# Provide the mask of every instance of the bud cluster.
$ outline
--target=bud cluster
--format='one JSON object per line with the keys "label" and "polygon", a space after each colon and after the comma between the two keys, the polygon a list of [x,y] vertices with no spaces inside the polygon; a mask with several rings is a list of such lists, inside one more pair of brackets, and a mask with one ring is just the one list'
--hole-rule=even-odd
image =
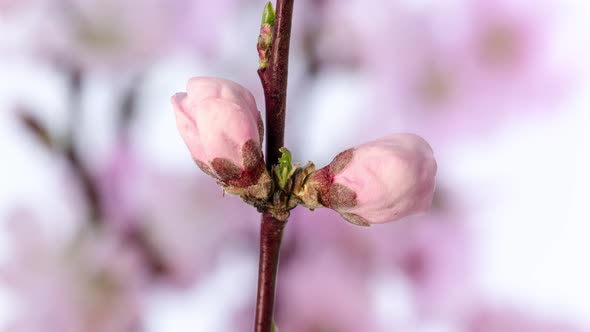
{"label": "bud cluster", "polygon": [[386,137],[346,150],[337,155],[330,164],[317,170],[312,162],[302,167],[292,163],[290,151],[281,148],[282,155],[270,172],[266,169],[261,147],[263,138],[263,124],[253,96],[247,89],[234,82],[218,78],[196,77],[189,80],[186,93],[177,93],[172,99],[179,130],[194,160],[203,171],[217,180],[225,192],[238,195],[246,202],[262,212],[270,212],[276,219],[286,220],[291,209],[298,205],[313,209],[324,207],[334,210],[351,223],[364,226],[392,221],[427,210],[432,202],[437,167],[432,150],[426,141],[414,134],[399,134]]}

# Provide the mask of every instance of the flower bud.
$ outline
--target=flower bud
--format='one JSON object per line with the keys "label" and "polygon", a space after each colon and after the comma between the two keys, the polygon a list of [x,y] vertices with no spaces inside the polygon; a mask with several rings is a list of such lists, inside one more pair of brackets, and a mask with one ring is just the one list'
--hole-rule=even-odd
{"label": "flower bud", "polygon": [[235,82],[219,78],[203,77],[196,77],[189,80],[186,93],[178,93],[171,98],[176,115],[177,125],[182,137],[198,166],[207,174],[217,179],[227,192],[240,195],[247,195],[257,198],[266,198],[270,192],[271,180],[265,166],[261,146],[263,134],[263,127],[260,113],[257,109],[254,98],[248,90]]}
{"label": "flower bud", "polygon": [[373,224],[393,221],[412,214],[423,212],[430,208],[434,191],[437,166],[431,148],[425,140],[413,134],[398,134],[379,139],[342,152],[327,166],[314,172],[310,177],[299,196],[308,208],[326,207],[334,209],[348,221],[354,224],[367,226]]}
{"label": "flower bud", "polygon": [[272,45],[273,39],[273,29],[275,21],[275,12],[273,7],[270,1],[265,5],[262,17],[260,31],[257,44],[257,49],[259,57],[259,68],[262,69],[268,68],[270,61],[270,53]]}

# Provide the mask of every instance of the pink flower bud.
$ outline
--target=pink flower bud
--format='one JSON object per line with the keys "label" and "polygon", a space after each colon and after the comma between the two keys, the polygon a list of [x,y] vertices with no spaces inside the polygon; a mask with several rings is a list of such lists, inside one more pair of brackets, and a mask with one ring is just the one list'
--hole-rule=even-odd
{"label": "pink flower bud", "polygon": [[336,156],[330,164],[314,173],[306,186],[307,195],[316,196],[317,204],[309,204],[310,200],[303,199],[306,205],[312,208],[322,206],[328,207],[337,211],[348,221],[354,224],[365,225],[393,221],[409,215],[426,211],[430,208],[434,191],[437,166],[431,149],[427,142],[414,134],[398,134],[379,139],[345,151]]}
{"label": "pink flower bud", "polygon": [[248,192],[257,197],[265,197],[270,189],[270,177],[265,167],[261,147],[263,132],[262,120],[253,96],[246,88],[234,82],[220,78],[202,77],[196,77],[189,80],[187,87],[187,93],[178,93],[171,98],[176,115],[177,125],[182,137],[198,166],[206,173],[219,180],[228,192],[241,195],[245,193],[243,189],[251,190],[254,185],[256,193]]}

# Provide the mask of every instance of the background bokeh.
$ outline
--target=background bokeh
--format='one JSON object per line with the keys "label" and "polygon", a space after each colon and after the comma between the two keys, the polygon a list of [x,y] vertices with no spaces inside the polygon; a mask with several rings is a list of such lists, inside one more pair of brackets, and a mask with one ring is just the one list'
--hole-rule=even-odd
{"label": "background bokeh", "polygon": [[[431,143],[440,167],[432,213],[366,229],[347,224],[333,211],[294,211],[286,229],[280,267],[276,316],[280,332],[353,332],[363,331],[446,332],[585,332],[590,325],[590,194],[590,3],[586,0],[296,0],[291,47],[286,143],[296,160],[323,166],[344,149],[393,132],[417,132]],[[177,131],[169,98],[192,76],[219,76],[237,81],[252,90],[262,111],[264,105],[257,70],[256,41],[264,0],[0,0],[0,329],[8,332],[100,332],[251,331],[257,267],[258,214],[234,197],[222,197],[220,189],[194,165]]]}

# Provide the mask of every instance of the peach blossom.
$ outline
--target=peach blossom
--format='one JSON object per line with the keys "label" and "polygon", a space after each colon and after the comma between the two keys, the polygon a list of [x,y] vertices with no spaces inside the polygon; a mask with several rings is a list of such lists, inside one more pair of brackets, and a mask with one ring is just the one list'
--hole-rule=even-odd
{"label": "peach blossom", "polygon": [[237,83],[225,79],[208,77],[194,77],[188,83],[186,92],[178,93],[172,97],[172,102],[176,115],[177,125],[182,137],[198,166],[206,173],[219,180],[228,192],[239,194],[244,193],[235,188],[249,188],[253,186],[262,186],[262,190],[256,190],[255,197],[263,197],[268,193],[270,182],[264,163],[261,147],[263,131],[262,121],[253,96],[247,89]]}
{"label": "peach blossom", "polygon": [[392,221],[428,210],[431,205],[434,191],[437,166],[432,150],[426,141],[420,137],[412,134],[398,134],[379,139],[342,152],[327,166],[315,172],[312,176],[308,188],[311,192],[317,192],[318,204],[335,210],[351,223],[365,225]]}

